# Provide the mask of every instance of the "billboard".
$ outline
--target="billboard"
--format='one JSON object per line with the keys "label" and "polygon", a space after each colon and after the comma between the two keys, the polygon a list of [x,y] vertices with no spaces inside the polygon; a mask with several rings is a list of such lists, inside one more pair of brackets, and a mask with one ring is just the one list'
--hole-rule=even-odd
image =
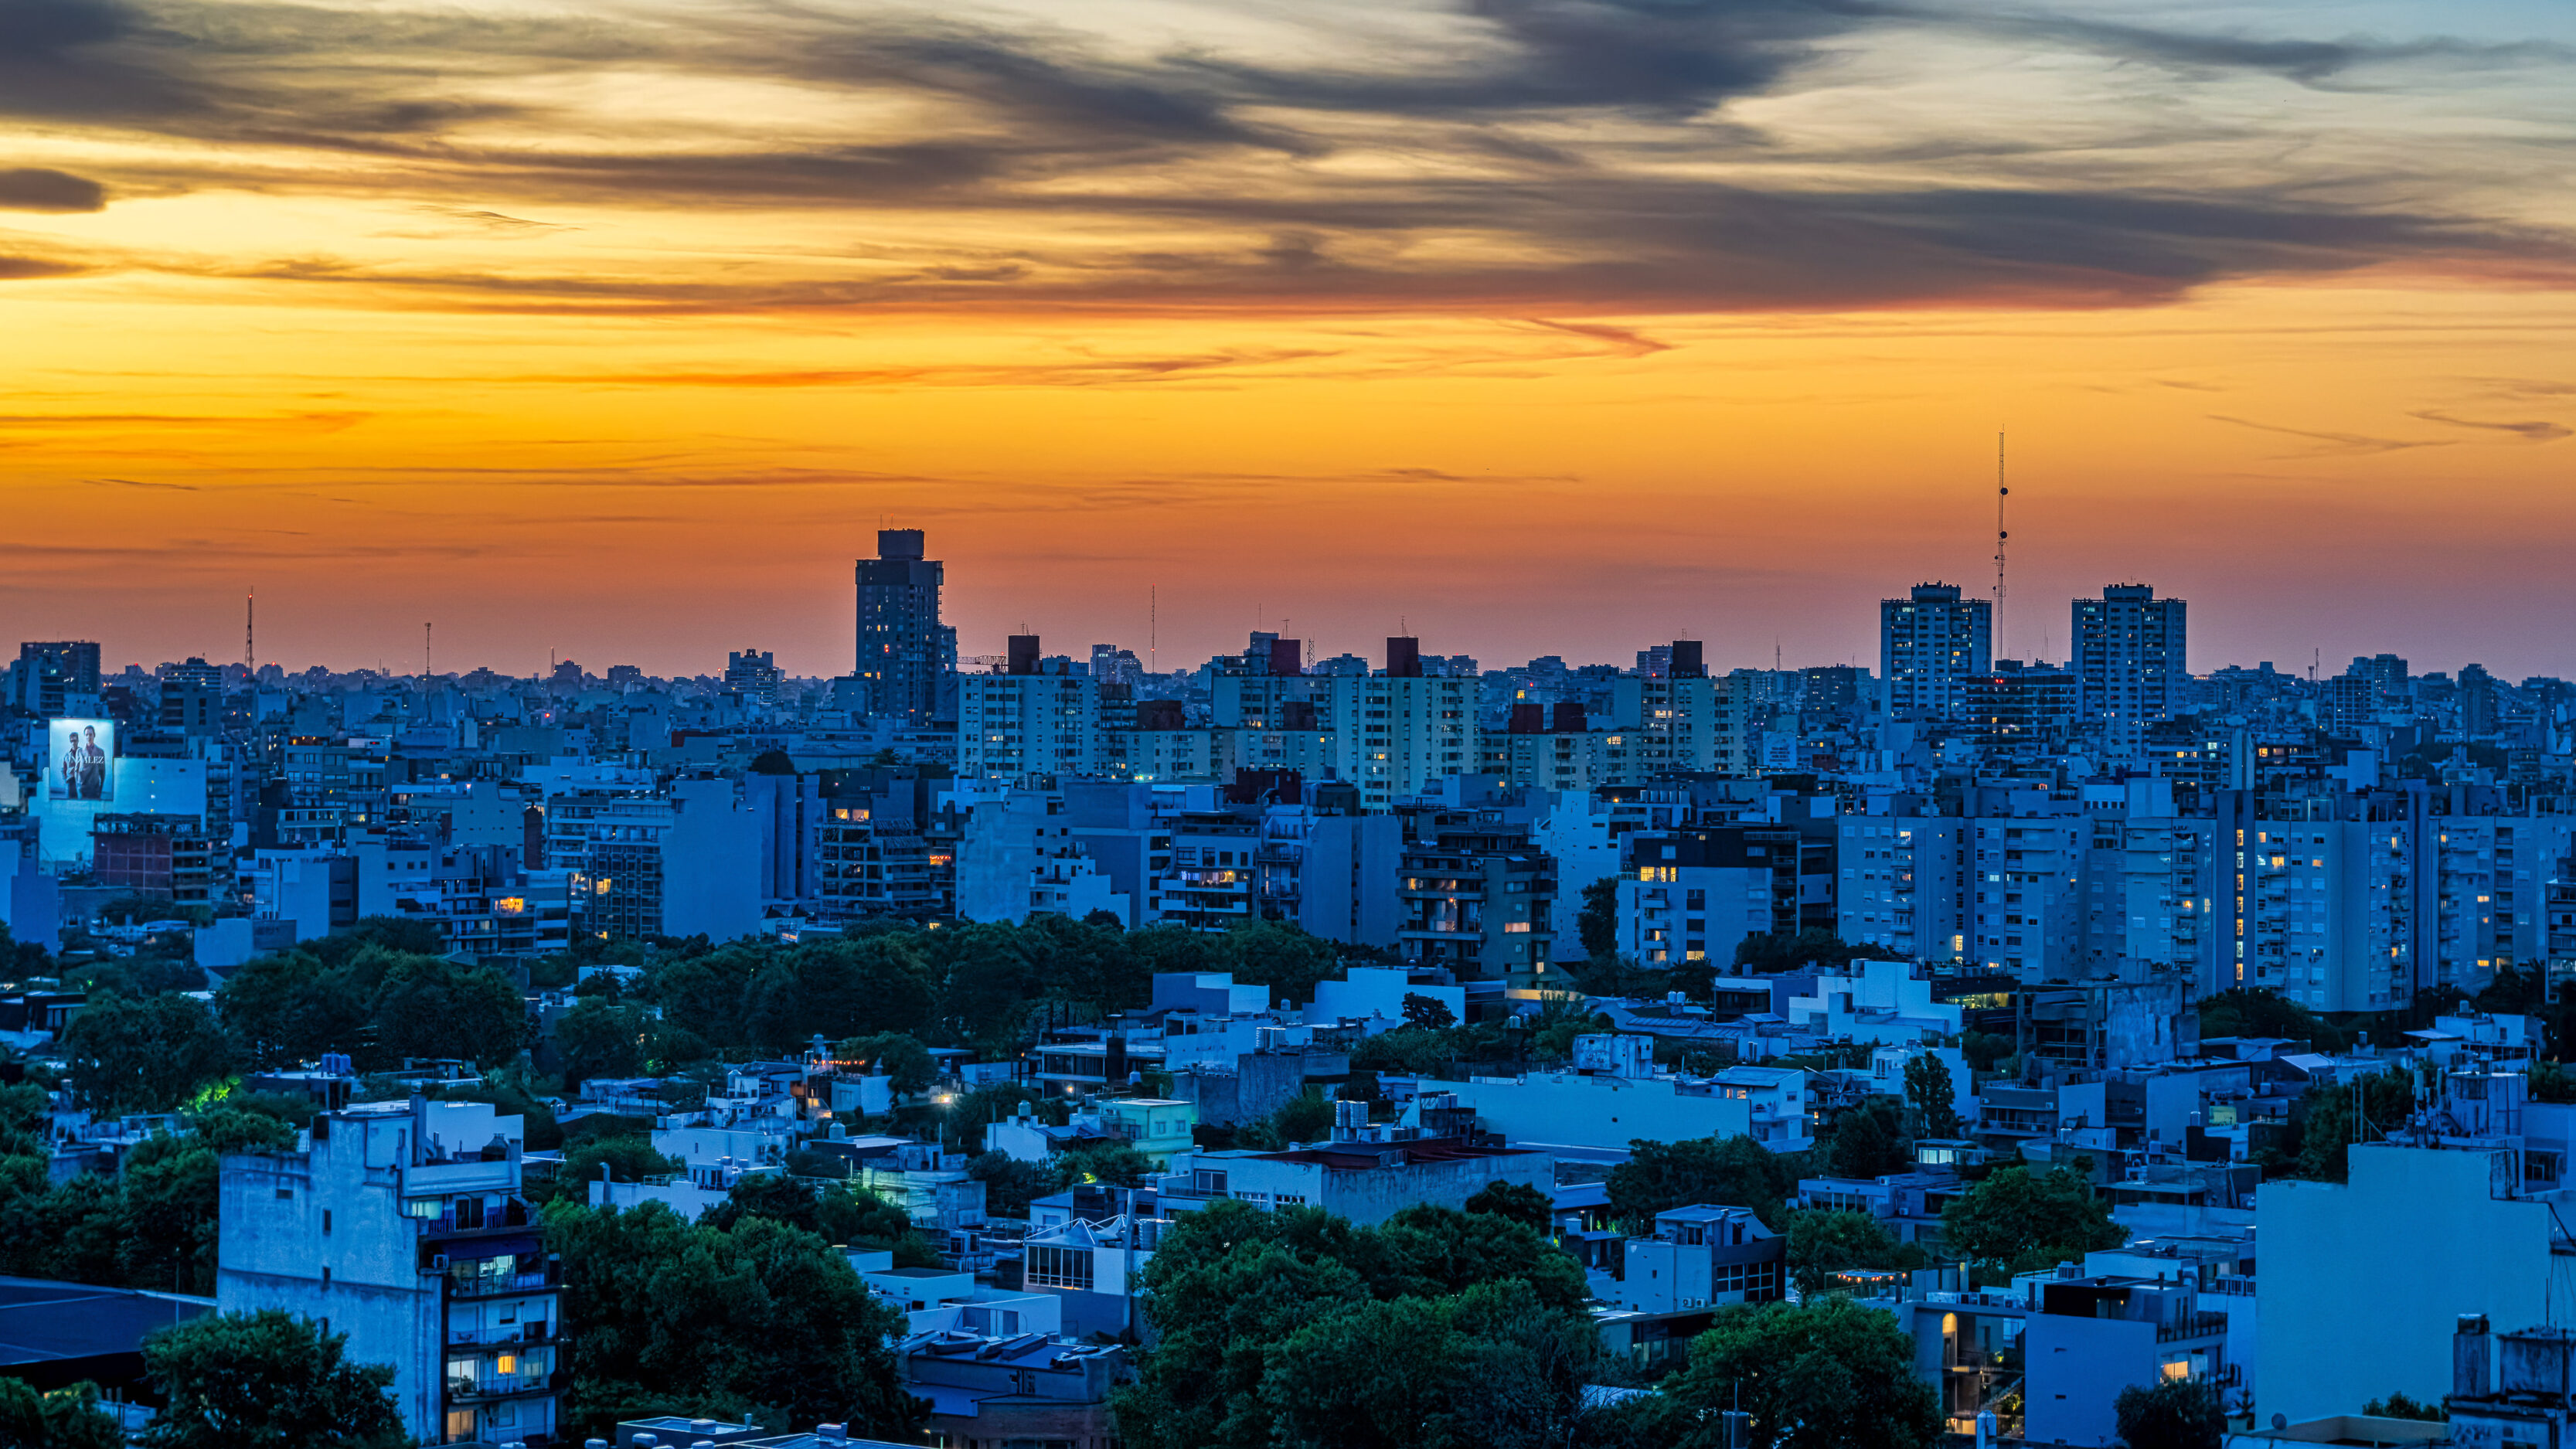
{"label": "billboard", "polygon": [[114,767],[117,725],[109,720],[65,718],[49,722],[50,745],[47,794],[51,800],[111,801],[114,797]]}

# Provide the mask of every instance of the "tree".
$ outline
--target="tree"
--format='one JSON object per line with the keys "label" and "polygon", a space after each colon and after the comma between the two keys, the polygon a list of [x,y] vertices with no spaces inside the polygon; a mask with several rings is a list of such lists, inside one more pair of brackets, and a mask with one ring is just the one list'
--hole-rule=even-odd
{"label": "tree", "polygon": [[1229,932],[1236,960],[1233,971],[1238,982],[1257,982],[1269,988],[1273,1000],[1286,999],[1301,1004],[1311,1002],[1319,982],[1339,978],[1341,972],[1335,944],[1284,922],[1253,920],[1237,926]]}
{"label": "tree", "polygon": [[648,1137],[637,1135],[603,1136],[567,1146],[553,1177],[555,1193],[586,1201],[590,1182],[600,1180],[603,1165],[608,1169],[610,1180],[631,1183],[682,1172],[686,1165],[655,1150]]}
{"label": "tree", "polygon": [[2016,1043],[2011,1035],[2000,1033],[1990,1033],[1971,1030],[1962,1034],[1960,1045],[1963,1057],[1973,1072],[1995,1072],[2006,1057],[2014,1055]]}
{"label": "tree", "polygon": [[1429,996],[1409,992],[1404,995],[1401,1008],[1404,1022],[1409,1027],[1440,1029],[1451,1027],[1457,1024],[1455,1015],[1445,1002]]}
{"label": "tree", "polygon": [[77,1099],[101,1112],[170,1111],[229,1073],[234,1061],[231,1044],[204,1004],[188,996],[168,994],[138,1002],[114,994],[90,1001],[72,1021],[64,1036],[64,1052]]}
{"label": "tree", "polygon": [[395,1376],[390,1366],[356,1364],[345,1359],[347,1335],[321,1331],[313,1320],[274,1310],[206,1317],[158,1331],[143,1342],[145,1369],[169,1405],[142,1435],[146,1449],[401,1449],[411,1443],[385,1391]]}
{"label": "tree", "polygon": [[1238,1146],[1266,1150],[1283,1150],[1293,1143],[1309,1143],[1328,1139],[1335,1120],[1336,1105],[1333,1099],[1310,1092],[1303,1092],[1286,1100],[1263,1120],[1244,1126],[1238,1135]]}
{"label": "tree", "polygon": [[1612,1214],[1635,1230],[1643,1230],[1658,1213],[1677,1207],[1701,1204],[1749,1207],[1769,1226],[1779,1222],[1785,1196],[1795,1182],[1787,1167],[1751,1137],[1739,1136],[1693,1139],[1672,1143],[1632,1140],[1630,1159],[1612,1170],[1605,1182]]}
{"label": "tree", "polygon": [[1140,1359],[1138,1380],[1114,1399],[1120,1436],[1137,1449],[1265,1449],[1275,1446],[1536,1446],[1564,1443],[1599,1351],[1597,1331],[1582,1312],[1583,1278],[1573,1260],[1526,1225],[1499,1214],[1412,1207],[1372,1230],[1312,1207],[1262,1211],[1222,1200],[1173,1224],[1142,1276],[1155,1343]]}
{"label": "tree", "polygon": [[2300,1132],[2295,1160],[2280,1165],[2278,1175],[2320,1181],[2347,1181],[2347,1149],[2353,1142],[2377,1139],[2408,1122],[2415,1104],[2415,1079],[2401,1066],[2381,1072],[2365,1074],[2345,1083],[2321,1082],[2303,1092],[2293,1111]]}
{"label": "tree", "polygon": [[1849,1211],[1799,1210],[1787,1213],[1785,1228],[1787,1264],[1803,1296],[1820,1293],[1838,1269],[1907,1269],[1925,1266],[1925,1255],[1917,1245],[1899,1243],[1883,1224],[1869,1214]]}
{"label": "tree", "polygon": [[[373,1005],[378,1053],[388,1065],[407,1058],[462,1059],[491,1069],[512,1064],[527,1040],[527,1007],[516,986],[490,968],[463,966],[433,956],[402,956],[388,963]],[[363,972],[365,961],[355,963]]]}
{"label": "tree", "polygon": [[1836,1178],[1867,1179],[1910,1170],[1913,1161],[1900,1110],[1894,1098],[1869,1097],[1844,1109],[1835,1119],[1822,1151],[1826,1174]]}
{"label": "tree", "polygon": [[1811,965],[1837,970],[1857,959],[1902,959],[1902,954],[1881,946],[1843,941],[1831,930],[1821,927],[1809,927],[1794,934],[1779,932],[1748,936],[1736,947],[1735,964],[1740,973],[1763,974],[1792,971]]}
{"label": "tree", "polygon": [[988,1151],[970,1158],[966,1167],[969,1178],[986,1184],[986,1211],[995,1216],[1018,1219],[1027,1217],[1033,1200],[1049,1193],[1053,1188],[1051,1175],[1038,1164],[1023,1161],[998,1151]]}
{"label": "tree", "polygon": [[2120,1390],[2114,1405],[2118,1436],[2127,1449],[2219,1449],[2228,1427],[2220,1388],[2204,1379],[2163,1379],[2151,1385],[2131,1385]]}
{"label": "tree", "polygon": [[1554,1202],[1549,1195],[1535,1188],[1496,1179],[1468,1198],[1464,1205],[1464,1212],[1492,1214],[1520,1223],[1543,1235],[1552,1233],[1554,1226]]}
{"label": "tree", "polygon": [[125,1437],[117,1419],[99,1408],[97,1386],[87,1382],[43,1393],[18,1378],[0,1378],[0,1449],[124,1449]]}
{"label": "tree", "polygon": [[902,1391],[888,1338],[901,1332],[904,1320],[860,1282],[845,1257],[820,1236],[763,1216],[745,1214],[729,1228],[687,1225],[658,1202],[619,1212],[558,1203],[547,1208],[547,1235],[563,1259],[569,1437],[605,1433],[617,1420],[658,1413],[737,1419],[758,1407],[792,1422],[846,1421],[854,1437],[910,1439],[926,1406]]}
{"label": "tree", "polygon": [[1577,916],[1578,938],[1587,956],[1597,960],[1614,956],[1617,948],[1617,875],[1605,875],[1582,887],[1582,904]]}
{"label": "tree", "polygon": [[594,1077],[619,1078],[637,1076],[644,1069],[644,1038],[649,1028],[643,1009],[601,996],[581,999],[553,1023],[554,1066],[560,1071],[567,1092],[578,1091],[582,1083]]}
{"label": "tree", "polygon": [[[879,934],[817,942],[780,950],[748,980],[739,1014],[750,1042],[764,1051],[783,1054],[801,1050],[818,1034],[828,1042],[886,1032],[916,1032],[930,1020],[933,976],[909,934]],[[694,1026],[686,1015],[672,1018]]]}
{"label": "tree", "polygon": [[2533,1064],[2529,1076],[2529,1089],[2533,1101],[2558,1104],[2576,1103],[2576,1074],[2559,1062],[2544,1061]]}
{"label": "tree", "polygon": [[1953,1139],[1962,1135],[1965,1124],[1956,1107],[1955,1084],[1946,1063],[1938,1056],[1927,1050],[1909,1060],[1904,1068],[1904,1085],[1907,1104],[1921,1124],[1922,1135],[1938,1139]]}
{"label": "tree", "polygon": [[2302,1005],[2269,988],[2234,987],[2202,999],[2199,1010],[2202,1039],[2243,1037],[2284,1039],[2308,1043],[2314,1050],[2331,1053],[2341,1051],[2349,1044],[2346,1034]]}
{"label": "tree", "polygon": [[1069,1148],[1054,1155],[1046,1166],[1051,1178],[1050,1191],[1061,1191],[1076,1185],[1095,1183],[1123,1187],[1141,1187],[1154,1169],[1151,1160],[1125,1140],[1113,1139]]}
{"label": "tree", "polygon": [[2079,1258],[2085,1252],[2117,1246],[2127,1238],[2126,1230],[2116,1225],[2083,1178],[2063,1167],[2038,1175],[2019,1165],[1999,1169],[1948,1203],[1943,1210],[1945,1248],[1963,1258],[1986,1263],[2006,1264],[2040,1251]]}
{"label": "tree", "polygon": [[2395,1391],[2384,1399],[2373,1399],[2366,1404],[2363,1410],[2365,1416],[2403,1419],[2432,1422],[2447,1421],[2447,1412],[2437,1403],[2425,1403],[2416,1401],[2402,1391]]}
{"label": "tree", "polygon": [[1934,1392],[1914,1371],[1915,1345],[1888,1314],[1830,1295],[1811,1304],[1730,1305],[1691,1346],[1687,1367],[1664,1383],[1670,1443],[1690,1449],[1715,1449],[1726,1442],[1721,1412],[1739,1406],[1750,1415],[1751,1449],[1929,1449],[1942,1440],[1943,1428]]}
{"label": "tree", "polygon": [[889,1076],[891,1091],[898,1096],[909,1096],[925,1090],[937,1080],[940,1066],[927,1047],[910,1034],[891,1032],[841,1041],[834,1053],[839,1061],[864,1063],[881,1069]]}

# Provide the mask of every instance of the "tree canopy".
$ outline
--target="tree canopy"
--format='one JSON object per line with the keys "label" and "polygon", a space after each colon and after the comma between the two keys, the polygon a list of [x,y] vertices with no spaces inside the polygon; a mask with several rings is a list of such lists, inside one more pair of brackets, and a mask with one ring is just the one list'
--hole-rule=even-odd
{"label": "tree canopy", "polygon": [[392,1367],[354,1363],[346,1357],[347,1335],[324,1332],[313,1320],[275,1310],[205,1317],[156,1332],[142,1345],[146,1371],[169,1404],[142,1436],[146,1449],[407,1449],[411,1441],[385,1392],[395,1376]]}
{"label": "tree canopy", "polygon": [[1944,1205],[1944,1244],[1948,1251],[1964,1259],[1991,1264],[2037,1266],[2033,1258],[2080,1260],[2085,1252],[2117,1246],[2127,1238],[2081,1175],[2061,1166],[2039,1175],[2020,1165],[2001,1168]]}
{"label": "tree canopy", "polygon": [[1138,1449],[1265,1449],[1280,1444],[1436,1449],[1563,1444],[1599,1353],[1597,1332],[1581,1309],[1586,1292],[1580,1267],[1521,1219],[1503,1213],[1414,1207],[1369,1230],[1316,1208],[1293,1208],[1267,1213],[1227,1200],[1178,1221],[1144,1271],[1145,1307],[1159,1338],[1115,1403],[1121,1436]]}
{"label": "tree canopy", "polygon": [[1630,1142],[1630,1159],[1610,1171],[1606,1183],[1611,1213],[1634,1231],[1644,1229],[1660,1211],[1697,1204],[1750,1207],[1766,1225],[1777,1226],[1796,1180],[1790,1166],[1750,1137],[1732,1136],[1721,1139],[1700,1138],[1668,1143],[1639,1140]]}

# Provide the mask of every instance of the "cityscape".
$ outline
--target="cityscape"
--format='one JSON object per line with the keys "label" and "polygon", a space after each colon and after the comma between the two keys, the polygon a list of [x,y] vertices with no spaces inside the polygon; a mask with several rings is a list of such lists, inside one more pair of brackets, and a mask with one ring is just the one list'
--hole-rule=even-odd
{"label": "cityscape", "polygon": [[887,529],[853,569],[851,670],[795,679],[755,647],[676,680],[625,665],[407,675],[199,659],[111,670],[99,641],[24,642],[7,674],[7,989],[9,1338],[43,1342],[0,1387],[162,1443],[198,1374],[287,1398],[282,1443],[1165,1445],[1292,1443],[2170,1444],[2210,1437],[2411,1444],[2535,1422],[2566,1240],[2556,1206],[2576,1108],[2558,980],[2576,965],[2576,685],[2369,655],[2326,677],[2264,663],[2191,671],[2188,603],[2130,581],[2069,602],[2065,661],[1995,658],[1992,597],[1946,581],[1905,584],[1878,603],[1879,664],[1711,671],[1704,640],[1651,641],[1623,661],[1490,666],[1401,635],[1367,658],[1255,631],[1242,650],[1157,674],[1120,643],[963,654],[948,602],[966,591],[921,530]]}
{"label": "cityscape", "polygon": [[0,0],[0,1449],[2576,1449],[2576,207],[2576,6],[2521,0],[1303,0]]}

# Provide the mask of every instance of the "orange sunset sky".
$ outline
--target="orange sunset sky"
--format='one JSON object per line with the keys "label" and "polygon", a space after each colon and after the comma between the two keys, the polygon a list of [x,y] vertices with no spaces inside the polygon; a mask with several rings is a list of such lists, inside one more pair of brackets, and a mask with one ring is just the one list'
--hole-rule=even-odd
{"label": "orange sunset sky", "polygon": [[1613,661],[1678,634],[1708,639],[1714,665],[1875,661],[1875,599],[1926,578],[1991,587],[1995,431],[2010,430],[2013,578],[2000,653],[2063,656],[2069,597],[2135,579],[2193,602],[2193,668],[2396,650],[2420,668],[2576,675],[2576,333],[2576,6],[2531,3],[1893,5],[1843,0],[1073,0],[1040,4],[0,0],[0,634],[100,639],[111,662],[240,657],[243,593],[257,587],[263,661],[418,668],[422,620],[436,620],[439,668],[542,669],[550,655],[695,674],[752,645],[801,675],[849,668],[850,566],[882,523],[927,528],[967,654],[1025,627],[1056,651],[1148,643],[1152,590],[1162,668],[1199,661],[1263,626],[1371,656],[1401,622],[1435,652]]}

